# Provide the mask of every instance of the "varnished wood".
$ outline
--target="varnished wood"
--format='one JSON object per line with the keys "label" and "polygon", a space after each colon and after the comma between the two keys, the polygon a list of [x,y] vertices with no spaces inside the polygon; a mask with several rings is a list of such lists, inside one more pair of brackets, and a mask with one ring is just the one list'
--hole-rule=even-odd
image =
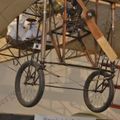
{"label": "varnished wood", "polygon": [[86,15],[86,14],[88,11],[88,10],[84,4],[82,0],[77,0],[79,4],[82,8],[83,9],[82,16],[82,17],[85,21],[87,25],[93,36],[99,45],[108,57],[110,60],[111,61],[113,62],[114,61],[117,59],[117,55],[116,54],[110,45],[107,41],[103,34],[100,30],[98,26],[96,24],[94,18],[88,19]]}

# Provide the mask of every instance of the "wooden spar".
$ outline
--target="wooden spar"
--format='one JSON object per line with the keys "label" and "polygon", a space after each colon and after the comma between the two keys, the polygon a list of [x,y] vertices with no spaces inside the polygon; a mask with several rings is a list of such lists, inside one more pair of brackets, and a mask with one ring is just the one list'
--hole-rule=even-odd
{"label": "wooden spar", "polygon": [[114,61],[117,59],[117,55],[116,54],[106,39],[103,34],[100,30],[98,26],[96,24],[94,20],[94,18],[87,19],[87,15],[86,17],[88,10],[84,4],[82,0],[77,0],[78,4],[82,7],[83,11],[82,13],[82,17],[85,21],[87,25],[93,36],[99,45],[108,57],[112,63]]}
{"label": "wooden spar", "polygon": [[[49,18],[49,28],[51,39],[52,42],[55,49],[60,62],[62,61],[61,51],[60,50],[59,46],[59,42],[57,42],[57,41],[54,37],[51,31],[52,26],[51,25],[52,22],[51,17]],[[50,7],[50,16],[51,16],[52,16],[52,14],[53,10],[52,12],[53,8],[54,10],[52,0],[49,0],[50,4],[51,4]],[[55,24],[54,27],[56,28]],[[53,17],[53,19],[54,19],[54,18]]]}
{"label": "wooden spar", "polygon": [[45,58],[46,42],[46,35],[47,37],[46,28],[47,24],[46,19],[46,11],[47,7],[46,9],[47,5],[47,0],[44,0],[44,4],[43,17],[42,31],[42,35],[41,48],[41,61],[44,62]]}
{"label": "wooden spar", "polygon": [[96,0],[96,16],[95,21],[97,25],[98,15],[98,8],[99,0]]}
{"label": "wooden spar", "polygon": [[62,47],[62,52],[63,62],[65,57],[65,53],[66,41],[66,28],[67,14],[66,8],[67,6],[67,0],[64,0],[64,12],[63,25],[63,47],[62,45],[63,49]]}

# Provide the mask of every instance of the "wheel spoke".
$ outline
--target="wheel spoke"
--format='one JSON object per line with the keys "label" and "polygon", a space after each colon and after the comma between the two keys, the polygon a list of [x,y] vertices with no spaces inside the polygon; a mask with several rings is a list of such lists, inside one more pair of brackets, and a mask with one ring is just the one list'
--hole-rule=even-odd
{"label": "wheel spoke", "polygon": [[15,84],[16,95],[18,99],[18,100],[23,106],[27,107],[31,107],[38,103],[42,96],[44,91],[44,76],[43,71],[42,69],[38,70],[37,68],[38,64],[34,62],[28,61],[24,63],[18,71]]}
{"label": "wheel spoke", "polygon": [[84,90],[84,99],[86,104],[88,108],[94,112],[101,112],[105,110],[110,106],[114,96],[114,87],[113,83],[111,79],[108,79],[108,74],[104,72],[96,71],[92,73],[88,78],[85,83]]}

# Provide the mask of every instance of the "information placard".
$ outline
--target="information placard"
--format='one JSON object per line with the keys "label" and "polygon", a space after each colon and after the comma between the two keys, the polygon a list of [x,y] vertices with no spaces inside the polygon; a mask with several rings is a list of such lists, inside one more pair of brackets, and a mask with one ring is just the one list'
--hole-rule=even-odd
{"label": "information placard", "polygon": [[33,120],[96,120],[96,118],[94,117],[89,116],[75,117],[70,117],[56,116],[47,116],[35,115],[35,119]]}

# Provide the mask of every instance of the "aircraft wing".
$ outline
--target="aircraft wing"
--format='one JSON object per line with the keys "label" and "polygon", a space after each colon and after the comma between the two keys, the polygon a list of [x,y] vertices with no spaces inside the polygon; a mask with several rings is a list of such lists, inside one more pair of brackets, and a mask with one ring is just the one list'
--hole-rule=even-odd
{"label": "aircraft wing", "polygon": [[26,9],[34,2],[37,0],[0,0],[0,33],[2,33],[11,21]]}

